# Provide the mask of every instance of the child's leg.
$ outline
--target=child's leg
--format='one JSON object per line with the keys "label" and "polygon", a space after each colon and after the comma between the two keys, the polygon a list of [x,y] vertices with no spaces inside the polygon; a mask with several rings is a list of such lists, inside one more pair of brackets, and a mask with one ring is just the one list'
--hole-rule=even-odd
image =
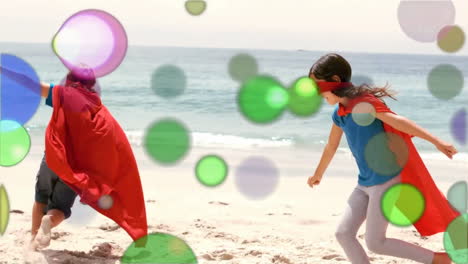
{"label": "child's leg", "polygon": [[366,218],[366,214],[368,203],[368,196],[362,190],[355,188],[348,200],[344,215],[338,228],[335,235],[338,241],[343,248],[349,260],[355,264],[365,264],[370,263],[367,255],[356,237],[358,230]]}
{"label": "child's leg", "polygon": [[46,215],[41,218],[40,225],[40,229],[39,229],[35,239],[39,247],[43,248],[49,246],[51,238],[51,229],[57,226],[65,219],[65,214],[61,211],[56,209],[48,210],[47,215]]}
{"label": "child's leg", "polygon": [[71,216],[71,209],[74,203],[77,194],[68,186],[55,175],[56,182],[54,186],[52,194],[47,209],[47,213],[51,218],[52,224],[54,228],[63,221]]}
{"label": "child's leg", "polygon": [[369,250],[379,254],[388,255],[416,261],[423,263],[431,264],[434,256],[433,252],[429,250],[401,240],[386,238],[386,231],[388,226],[388,222],[382,214],[381,205],[381,198],[387,189],[393,185],[400,182],[400,177],[398,176],[383,184],[369,187],[365,190],[369,195],[369,204],[367,213],[366,236],[366,243]]}
{"label": "child's leg", "polygon": [[33,242],[35,248],[44,248],[50,246],[51,234],[52,225],[51,221],[51,217],[50,215],[46,215],[42,217],[42,219],[41,224],[37,234]]}
{"label": "child's leg", "polygon": [[32,213],[32,229],[31,227],[32,240],[36,235],[38,230],[41,223],[42,218],[46,212],[46,208],[54,186],[54,182],[52,180],[50,170],[46,165],[45,156],[44,156],[40,165],[40,167],[36,177],[35,192],[35,202],[33,206]]}
{"label": "child's leg", "polygon": [[43,213],[47,205],[47,204],[42,203],[38,202],[35,202],[33,206],[32,213],[32,224],[31,231],[32,239],[34,239],[37,233],[41,223],[42,218],[44,215],[44,213]]}
{"label": "child's leg", "polygon": [[51,190],[46,210],[47,210],[47,214],[42,217],[40,228],[35,238],[35,242],[40,249],[46,247],[50,244],[51,234],[51,229],[55,227],[71,215],[71,208],[77,195],[73,190],[60,180],[58,176],[47,166],[44,159],[40,171],[41,175],[45,175],[50,182]]}
{"label": "child's leg", "polygon": [[[50,245],[51,235],[51,229],[57,226],[72,214],[70,209],[73,204],[76,194],[70,189],[62,182],[56,182],[54,190],[50,202],[48,206],[49,210],[48,210],[46,215],[42,217],[40,228],[35,239],[35,241],[39,248],[44,248]],[[62,189],[65,185],[67,189]]]}

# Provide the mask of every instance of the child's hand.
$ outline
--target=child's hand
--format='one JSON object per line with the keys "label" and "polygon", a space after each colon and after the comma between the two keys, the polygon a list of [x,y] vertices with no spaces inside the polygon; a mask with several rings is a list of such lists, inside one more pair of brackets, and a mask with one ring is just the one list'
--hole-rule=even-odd
{"label": "child's hand", "polygon": [[454,155],[458,152],[454,146],[452,144],[439,140],[435,145],[439,151],[440,151],[445,154],[445,155],[451,159],[452,159],[453,155]]}
{"label": "child's hand", "polygon": [[318,185],[320,182],[322,178],[322,175],[317,175],[316,173],[316,175],[309,177],[307,182],[310,187],[313,188],[314,185]]}

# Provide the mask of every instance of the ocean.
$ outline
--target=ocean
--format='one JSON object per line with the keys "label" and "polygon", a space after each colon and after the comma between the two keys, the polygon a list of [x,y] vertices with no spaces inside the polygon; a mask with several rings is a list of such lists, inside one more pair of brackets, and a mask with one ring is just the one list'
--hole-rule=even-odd
{"label": "ocean", "polygon": [[[122,126],[133,146],[140,148],[146,130],[153,122],[165,118],[173,118],[181,122],[190,130],[194,146],[214,146],[224,148],[249,148],[253,147],[306,148],[321,151],[325,144],[332,124],[331,115],[334,107],[324,103],[319,112],[307,118],[301,118],[286,112],[273,123],[260,125],[249,122],[241,114],[237,105],[237,94],[241,84],[231,78],[228,69],[229,59],[238,54],[247,53],[256,59],[259,69],[259,74],[274,76],[287,88],[297,79],[307,75],[312,63],[327,52],[302,50],[246,50],[199,48],[130,46],[123,62],[114,72],[98,80],[102,90],[102,100]],[[466,76],[468,72],[468,57],[453,55],[425,55],[357,53],[334,51],[341,54],[349,61],[353,68],[354,82],[367,78],[372,80],[374,84],[380,86],[388,84],[398,92],[397,101],[386,99],[387,103],[393,111],[409,118],[443,140],[451,142],[460,150],[459,157],[468,157],[468,148],[457,142],[453,136],[450,126],[451,120],[457,111],[467,107],[468,92],[466,86],[458,96],[450,100],[442,100],[433,96],[429,90],[427,82],[429,74],[434,67],[443,64],[450,64],[456,67]],[[67,70],[53,52],[49,44],[0,43],[0,52],[16,55],[27,61],[36,71],[44,82],[58,83],[65,78]],[[160,97],[151,89],[151,75],[160,65],[172,64],[182,69],[187,77],[187,86],[183,94],[171,99]],[[53,109],[42,103],[35,116],[25,125],[31,135],[33,144],[43,144],[43,135]],[[439,159],[444,158],[431,144],[419,139],[413,141],[424,155]],[[344,136],[339,151],[349,151]]]}

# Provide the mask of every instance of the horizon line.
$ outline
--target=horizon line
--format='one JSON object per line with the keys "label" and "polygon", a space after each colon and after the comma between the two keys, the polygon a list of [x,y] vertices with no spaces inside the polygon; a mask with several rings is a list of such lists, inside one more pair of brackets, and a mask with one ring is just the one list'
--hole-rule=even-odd
{"label": "horizon line", "polygon": [[[439,54],[431,53],[391,52],[381,52],[383,51],[375,52],[356,51],[344,50],[337,51],[335,50],[332,51],[328,50],[313,50],[301,48],[278,48],[274,49],[262,48],[257,48],[223,47],[195,46],[162,45],[145,44],[129,44],[128,47],[141,47],[148,48],[146,47],[163,48],[183,48],[206,49],[218,49],[241,50],[264,51],[280,51],[313,52],[317,53],[321,52],[326,53],[335,52],[339,52],[361,54],[373,54],[396,55],[409,55],[432,56],[438,56],[445,57],[449,56],[456,57],[468,57],[468,55],[464,55],[444,53]],[[0,44],[38,44],[43,45],[52,44],[49,42],[32,42],[10,41],[0,41]]]}

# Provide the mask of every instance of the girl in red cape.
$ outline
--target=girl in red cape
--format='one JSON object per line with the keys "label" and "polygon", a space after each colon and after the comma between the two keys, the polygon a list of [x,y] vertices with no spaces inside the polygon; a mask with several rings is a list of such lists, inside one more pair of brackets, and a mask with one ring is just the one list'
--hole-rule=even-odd
{"label": "girl in red cape", "polygon": [[[308,185],[312,187],[319,184],[338,147],[344,132],[351,151],[359,168],[358,184],[350,196],[342,219],[335,233],[337,239],[351,262],[357,264],[370,263],[368,256],[356,237],[361,224],[366,220],[365,238],[368,249],[376,253],[398,257],[428,264],[451,263],[449,256],[443,252],[435,253],[429,250],[401,240],[386,237],[388,222],[381,210],[381,198],[387,189],[397,183],[411,184],[419,190],[425,199],[425,206],[423,214],[414,224],[420,235],[426,236],[445,231],[450,222],[460,214],[451,207],[446,199],[436,186],[412,142],[411,137],[416,136],[428,141],[444,154],[451,159],[457,152],[454,146],[438,138],[408,119],[392,112],[381,98],[388,97],[395,99],[392,92],[387,87],[379,88],[372,88],[367,85],[355,86],[350,82],[352,71],[350,64],[339,54],[327,54],[319,59],[311,68],[309,75],[316,82],[321,94],[331,106],[338,104],[332,115],[333,123],[327,144],[313,176],[308,178]],[[367,122],[359,122],[359,114],[372,114],[376,118]],[[357,113],[357,118],[353,117]]]}
{"label": "girl in red cape", "polygon": [[64,86],[33,81],[23,74],[0,67],[0,72],[15,81],[46,98],[46,104],[53,107],[53,113],[47,129],[45,142],[46,152],[37,175],[35,200],[32,211],[31,248],[35,250],[49,246],[51,238],[51,229],[57,226],[71,215],[71,208],[77,195],[81,197],[81,202],[90,206],[100,213],[110,218],[123,228],[139,246],[144,246],[147,233],[147,221],[143,193],[136,161],[124,131],[102,103],[98,93],[95,89],[96,80],[92,69],[82,66],[68,73]]}

